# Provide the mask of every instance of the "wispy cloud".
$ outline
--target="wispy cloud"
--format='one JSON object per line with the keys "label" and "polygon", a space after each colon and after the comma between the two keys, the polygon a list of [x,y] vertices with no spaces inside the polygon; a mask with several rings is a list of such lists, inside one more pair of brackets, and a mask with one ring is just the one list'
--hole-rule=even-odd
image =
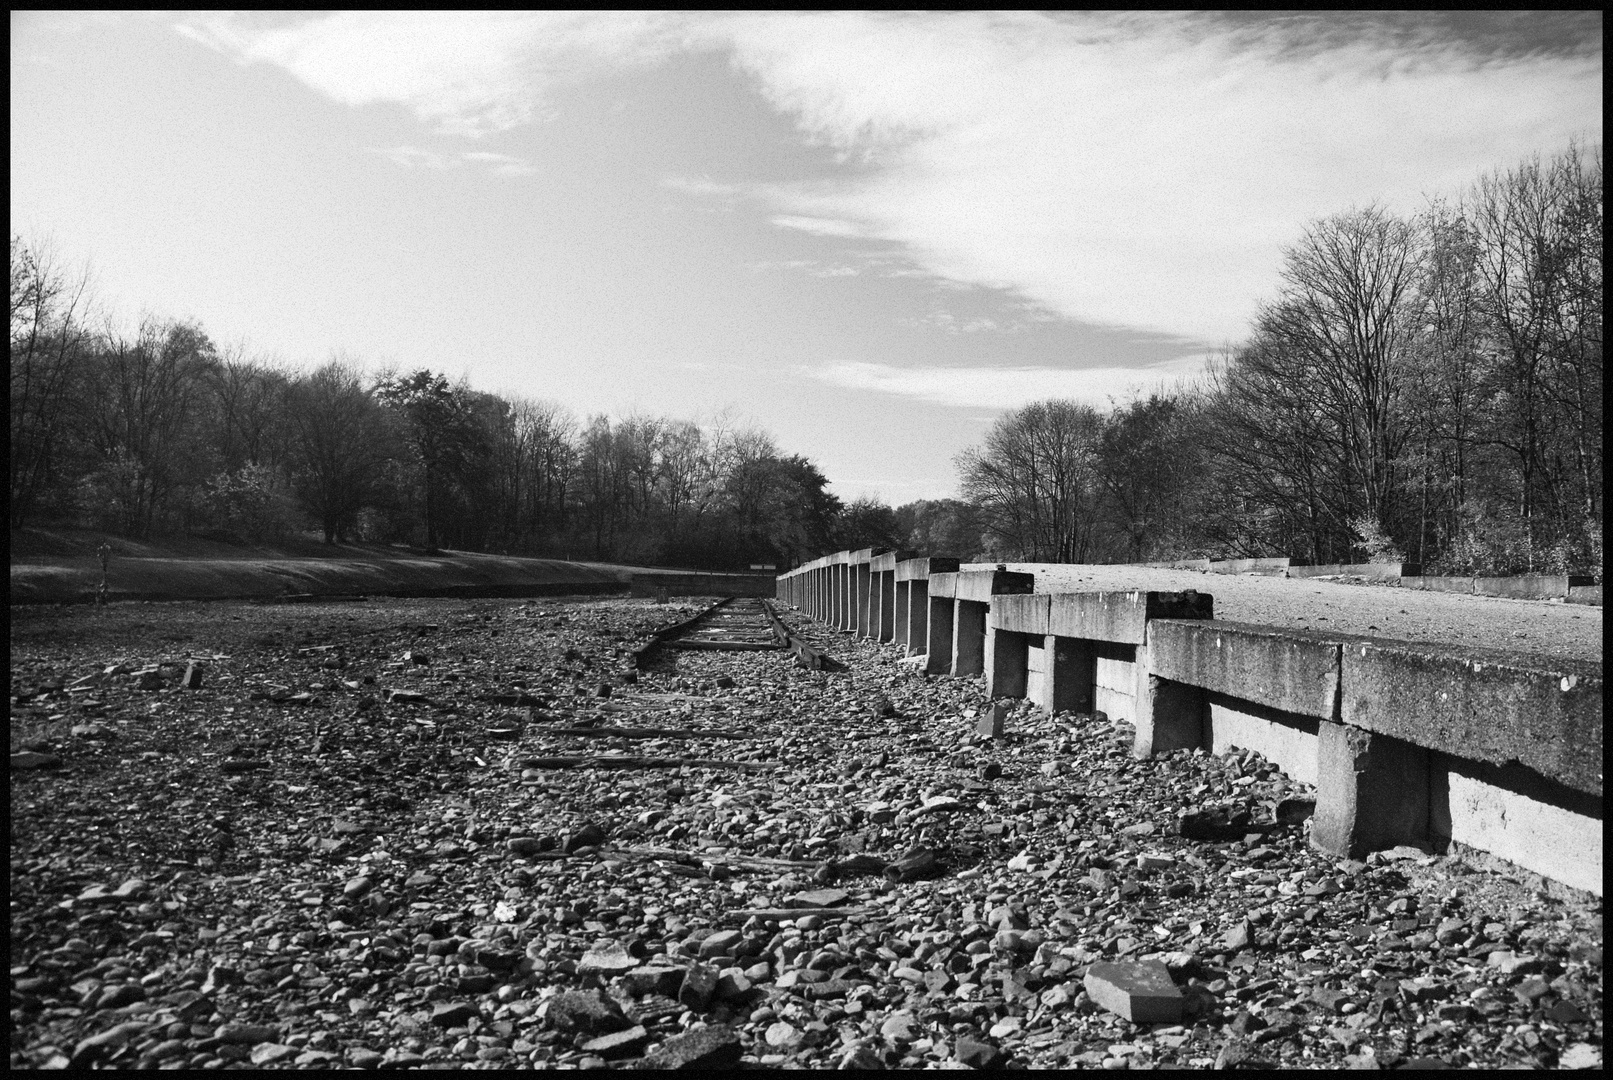
{"label": "wispy cloud", "polygon": [[1205,369],[1206,357],[1195,356],[1145,368],[1104,368],[1072,369],[1037,367],[999,368],[992,367],[902,368],[876,363],[842,363],[819,368],[802,368],[799,373],[816,380],[850,389],[915,399],[944,406],[998,410],[1018,407],[1033,401],[1054,398],[1073,399],[1102,408],[1130,397],[1199,377]]}
{"label": "wispy cloud", "polygon": [[852,238],[860,236],[862,231],[854,224],[848,221],[828,218],[786,215],[778,215],[770,218],[771,223],[779,227],[802,231],[821,236]]}
{"label": "wispy cloud", "polygon": [[484,168],[497,176],[521,176],[533,174],[537,170],[525,159],[505,154],[486,152],[468,152],[457,154],[448,154],[407,146],[372,148],[372,152],[379,154],[405,168],[414,169],[448,170],[465,165]]}

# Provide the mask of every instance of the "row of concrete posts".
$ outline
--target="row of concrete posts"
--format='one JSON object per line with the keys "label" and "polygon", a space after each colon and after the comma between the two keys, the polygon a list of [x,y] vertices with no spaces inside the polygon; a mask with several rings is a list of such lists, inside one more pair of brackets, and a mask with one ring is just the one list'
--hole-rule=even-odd
{"label": "row of concrete posts", "polygon": [[1098,712],[1133,724],[1136,756],[1201,747],[1216,753],[1240,747],[1257,750],[1289,775],[1318,789],[1311,841],[1324,851],[1353,858],[1402,844],[1459,845],[1491,853],[1577,888],[1601,894],[1601,665],[1473,655],[1474,651],[1216,621],[1208,593],[1152,591],[1035,593],[1035,575],[1003,569],[962,569],[956,559],[865,549],[828,555],[778,577],[777,598],[839,630],[901,646],[907,655],[924,654],[930,675],[983,676],[990,698],[1028,698],[1050,712]]}

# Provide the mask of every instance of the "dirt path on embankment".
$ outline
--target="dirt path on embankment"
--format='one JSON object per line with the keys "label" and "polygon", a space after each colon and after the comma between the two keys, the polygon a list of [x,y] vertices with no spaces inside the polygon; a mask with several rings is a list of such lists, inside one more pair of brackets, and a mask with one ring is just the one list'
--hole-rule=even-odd
{"label": "dirt path on embankment", "polygon": [[[1603,623],[1601,607],[1429,592],[1384,585],[1356,585],[1322,580],[1215,574],[1124,565],[1069,565],[1013,563],[1007,568],[1035,574],[1037,593],[1086,590],[1196,590],[1214,597],[1214,617],[1222,620],[1532,654],[1600,663],[1602,659]],[[964,564],[965,571],[991,569],[993,564]]]}

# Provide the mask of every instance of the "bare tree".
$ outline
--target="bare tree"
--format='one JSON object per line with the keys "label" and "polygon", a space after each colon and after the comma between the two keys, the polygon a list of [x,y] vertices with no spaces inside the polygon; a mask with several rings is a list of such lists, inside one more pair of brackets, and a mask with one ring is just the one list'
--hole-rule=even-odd
{"label": "bare tree", "polygon": [[1095,522],[1092,508],[1098,485],[1097,456],[1103,421],[1095,409],[1072,401],[1035,402],[1000,418],[988,434],[983,448],[968,449],[957,460],[963,494],[985,511],[992,532],[1004,543],[1004,554],[1034,561],[1076,562],[1088,559]]}
{"label": "bare tree", "polygon": [[27,242],[15,235],[10,240],[10,515],[13,528],[24,526],[32,516],[41,497],[59,485],[61,460],[74,423],[73,404],[92,340],[87,318],[89,269],[71,272],[61,265],[49,245]]}

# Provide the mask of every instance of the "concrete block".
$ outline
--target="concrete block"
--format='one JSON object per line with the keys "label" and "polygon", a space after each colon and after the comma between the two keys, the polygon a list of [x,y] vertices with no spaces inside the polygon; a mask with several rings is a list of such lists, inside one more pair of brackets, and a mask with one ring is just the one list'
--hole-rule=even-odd
{"label": "concrete block", "polygon": [[929,589],[931,597],[955,598],[959,573],[955,572],[931,573],[929,580]]}
{"label": "concrete block", "polygon": [[1177,593],[1167,592],[1118,591],[1051,594],[1048,632],[1058,636],[1142,645],[1149,620],[1158,618],[1181,619],[1208,619],[1213,617],[1213,599],[1210,594],[1191,591]]}
{"label": "concrete block", "polygon": [[1142,662],[1135,667],[1135,688],[1131,720],[1135,727],[1133,756],[1142,759],[1169,750],[1198,747],[1202,744],[1207,723],[1207,705],[1205,693],[1198,688],[1160,678],[1151,674]]}
{"label": "concrete block", "polygon": [[1151,671],[1159,676],[1286,712],[1332,720],[1338,720],[1342,637],[1218,621],[1161,619],[1150,623],[1147,630]]}
{"label": "concrete block", "polygon": [[933,593],[928,597],[927,658],[924,670],[928,674],[945,674],[951,672],[954,649],[954,618],[955,600],[949,597],[936,597]]}
{"label": "concrete block", "polygon": [[1329,576],[1349,576],[1375,580],[1392,581],[1418,577],[1421,573],[1421,566],[1415,563],[1397,562],[1382,563],[1344,564],[1328,564],[1309,566],[1288,566],[1287,576],[1293,578],[1303,578]]}
{"label": "concrete block", "polygon": [[1502,766],[1515,761],[1576,791],[1602,795],[1603,751],[1602,670],[1599,663],[1475,649],[1457,651],[1413,643],[1376,641],[1351,643],[1341,651],[1341,719],[1349,725],[1469,759]]}
{"label": "concrete block", "polygon": [[1495,767],[1439,752],[1430,753],[1429,838],[1480,850],[1567,885],[1600,896],[1603,892],[1603,828],[1601,799],[1567,789],[1521,766]]}
{"label": "concrete block", "polygon": [[982,674],[984,670],[985,640],[988,604],[959,598],[954,600],[954,620],[952,674],[959,676],[970,676]]}
{"label": "concrete block", "polygon": [[991,702],[977,721],[976,729],[978,734],[991,738],[997,738],[1003,736],[1006,732],[1006,719],[1010,708],[1005,702]]}
{"label": "concrete block", "polygon": [[1028,594],[1034,591],[1034,574],[1020,572],[991,570],[987,571],[963,571],[958,573],[954,585],[956,598],[990,604],[992,597],[1003,594]]}
{"label": "concrete block", "polygon": [[1156,960],[1139,963],[1097,963],[1089,967],[1084,978],[1084,987],[1092,1001],[1105,1009],[1134,1023],[1176,1023],[1182,1019],[1184,1002],[1181,992],[1174,984],[1165,963]]}
{"label": "concrete block", "polygon": [[1594,578],[1587,576],[1553,575],[1519,575],[1510,577],[1480,577],[1474,579],[1474,592],[1478,594],[1523,599],[1565,599],[1573,587],[1582,587],[1594,585]]}
{"label": "concrete block", "polygon": [[1066,711],[1088,713],[1094,710],[1097,654],[1091,642],[1049,635],[1044,638],[1044,672],[1040,695],[1035,702],[1048,713]]}
{"label": "concrete block", "polygon": [[1599,606],[1603,606],[1602,585],[1571,585],[1567,595],[1566,602]]}
{"label": "concrete block", "polygon": [[875,572],[893,572],[898,564],[916,557],[918,553],[902,549],[894,551],[887,551],[873,556],[870,563],[871,570]]}
{"label": "concrete block", "polygon": [[999,629],[988,624],[985,645],[985,661],[986,689],[988,698],[1004,697],[1021,698],[1025,696],[1027,685],[1028,635]]}
{"label": "concrete block", "polygon": [[909,582],[909,599],[907,613],[908,635],[907,654],[911,656],[926,652],[928,648],[929,599],[926,579],[916,578]]}
{"label": "concrete block", "polygon": [[1317,849],[1339,857],[1359,858],[1372,851],[1420,842],[1426,837],[1429,814],[1429,763],[1426,749],[1401,740],[1343,724],[1322,721],[1318,730],[1317,803],[1310,840]]}
{"label": "concrete block", "polygon": [[1042,594],[1033,595],[1019,594],[998,596],[993,598],[989,615],[989,625],[1013,632],[1043,636],[1049,634],[1049,613],[1053,596]]}
{"label": "concrete block", "polygon": [[905,647],[908,642],[908,615],[910,604],[911,581],[896,580],[894,584],[894,627],[893,640],[898,644]]}
{"label": "concrete block", "polygon": [[1213,754],[1222,755],[1236,749],[1254,749],[1291,779],[1314,786],[1317,781],[1319,719],[1251,704],[1219,694],[1209,694],[1207,704],[1208,731],[1203,743]]}
{"label": "concrete block", "polygon": [[934,556],[936,557],[917,557],[908,559],[896,564],[895,569],[898,580],[928,579],[932,574],[957,572],[960,564],[956,558]]}
{"label": "concrete block", "polygon": [[1472,594],[1474,578],[1470,577],[1418,575],[1401,578],[1401,587],[1430,591],[1451,592],[1461,594]]}

